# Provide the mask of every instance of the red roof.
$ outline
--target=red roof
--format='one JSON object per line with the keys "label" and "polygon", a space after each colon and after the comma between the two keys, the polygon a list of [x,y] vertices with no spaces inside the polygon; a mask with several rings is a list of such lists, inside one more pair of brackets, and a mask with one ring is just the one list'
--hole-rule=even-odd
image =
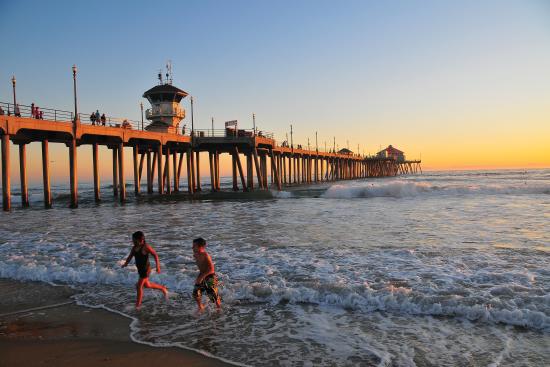
{"label": "red roof", "polygon": [[389,145],[388,147],[377,153],[379,154],[385,151],[389,154],[388,155],[400,154],[404,154],[404,152],[399,150],[399,149],[394,148],[392,145]]}

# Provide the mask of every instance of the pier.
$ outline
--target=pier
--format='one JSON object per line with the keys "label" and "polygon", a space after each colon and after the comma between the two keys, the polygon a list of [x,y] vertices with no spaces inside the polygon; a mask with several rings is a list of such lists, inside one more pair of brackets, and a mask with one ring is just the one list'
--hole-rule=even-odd
{"label": "pier", "polygon": [[[32,106],[20,105],[15,101],[15,79],[14,84],[14,103],[0,102],[0,133],[1,143],[3,210],[11,210],[10,142],[19,147],[21,202],[23,207],[29,206],[26,159],[26,145],[32,142],[40,142],[42,146],[42,167],[44,206],[49,209],[53,204],[50,184],[49,143],[65,144],[69,156],[70,188],[70,207],[78,208],[77,156],[79,148],[86,145],[92,148],[94,198],[99,202],[101,198],[98,151],[99,146],[105,146],[112,151],[113,183],[113,195],[123,202],[127,201],[125,175],[124,154],[132,154],[134,195],[151,194],[167,195],[184,191],[191,195],[201,191],[200,152],[208,152],[210,191],[220,191],[220,154],[230,154],[232,161],[232,190],[245,191],[276,189],[281,191],[285,186],[311,184],[372,177],[384,177],[421,172],[419,160],[409,161],[388,156],[365,156],[353,153],[347,149],[327,151],[316,149],[307,149],[285,142],[279,145],[271,134],[253,129],[240,129],[230,126],[222,130],[192,130],[186,133],[179,130],[179,123],[185,116],[185,112],[178,104],[188,94],[169,84],[161,84],[144,93],[154,107],[145,113],[150,123],[110,118],[93,122],[88,115],[78,113],[77,108],[75,78],[75,112],[43,108],[38,119]],[[146,180],[146,193],[141,192],[142,179]],[[186,179],[186,187],[182,187],[182,174]]]}

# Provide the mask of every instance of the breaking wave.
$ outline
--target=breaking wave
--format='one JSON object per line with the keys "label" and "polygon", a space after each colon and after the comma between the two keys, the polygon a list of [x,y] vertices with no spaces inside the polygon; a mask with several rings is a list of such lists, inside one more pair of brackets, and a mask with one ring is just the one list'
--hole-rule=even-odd
{"label": "breaking wave", "polygon": [[463,184],[447,184],[439,185],[427,182],[422,182],[395,180],[396,181],[370,183],[352,184],[341,184],[333,185],[322,194],[323,198],[338,199],[366,198],[381,197],[391,197],[395,198],[412,197],[423,195],[514,195],[533,194],[550,195],[550,184],[542,183],[487,184],[485,185]]}

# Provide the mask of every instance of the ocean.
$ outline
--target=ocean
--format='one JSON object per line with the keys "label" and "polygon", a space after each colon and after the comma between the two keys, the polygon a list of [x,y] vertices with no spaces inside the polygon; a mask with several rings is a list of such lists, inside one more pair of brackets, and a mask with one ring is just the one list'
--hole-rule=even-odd
{"label": "ocean", "polygon": [[[420,175],[346,181],[285,188],[284,192],[202,194],[199,199],[189,200],[186,195],[132,198],[133,187],[128,185],[129,203],[118,204],[108,188],[103,188],[104,202],[95,205],[90,185],[80,185],[80,208],[68,209],[68,187],[54,187],[54,209],[42,209],[40,187],[31,188],[31,209],[18,209],[15,194],[12,213],[0,213],[0,277],[73,286],[77,304],[114,311],[132,319],[130,333],[133,340],[159,346],[179,346],[246,366],[544,366],[550,359],[550,170],[496,170],[478,171],[426,172]],[[162,270],[160,274],[152,273],[151,280],[167,285],[171,294],[166,301],[159,292],[145,290],[142,310],[134,310],[136,267],[120,268],[131,247],[131,233],[143,230],[147,240],[159,253]],[[198,314],[191,294],[197,271],[191,251],[192,238],[205,237],[221,283],[222,311],[218,313],[210,302],[204,313]],[[224,178],[223,185],[229,189],[230,180]]]}

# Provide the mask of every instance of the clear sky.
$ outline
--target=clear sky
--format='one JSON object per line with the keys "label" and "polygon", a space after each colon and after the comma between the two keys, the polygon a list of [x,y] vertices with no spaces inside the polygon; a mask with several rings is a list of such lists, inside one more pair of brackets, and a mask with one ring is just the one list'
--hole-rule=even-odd
{"label": "clear sky", "polygon": [[[100,1],[0,1],[0,31],[2,35],[0,66],[0,101],[11,101],[11,74],[16,74],[19,103],[72,110],[72,64],[78,65],[79,110],[88,113],[97,108],[108,115],[138,119],[142,92],[156,84],[156,72],[171,59],[175,85],[195,96],[196,128],[209,128],[211,116],[220,128],[224,121],[238,119],[242,127],[252,127],[251,114],[255,111],[260,129],[274,132],[280,142],[293,123],[296,142],[304,144],[318,132],[320,146],[336,137],[337,145],[372,153],[391,143],[404,151],[410,159],[422,156],[425,168],[442,169],[492,167],[550,167],[550,1],[408,1]],[[58,147],[51,150],[66,159],[65,148]]]}

